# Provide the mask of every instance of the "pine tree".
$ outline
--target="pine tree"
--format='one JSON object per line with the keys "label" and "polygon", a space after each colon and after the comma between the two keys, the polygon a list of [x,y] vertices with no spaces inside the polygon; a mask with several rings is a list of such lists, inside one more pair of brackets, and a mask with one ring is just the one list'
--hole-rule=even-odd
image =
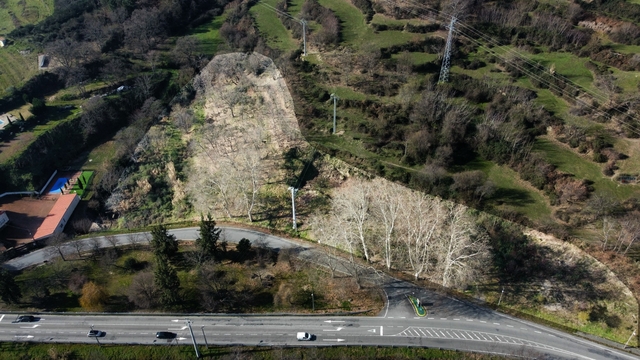
{"label": "pine tree", "polygon": [[201,215],[200,228],[200,234],[196,240],[196,246],[198,250],[204,254],[204,258],[208,259],[215,258],[217,251],[217,243],[220,237],[221,229],[216,227],[216,222],[212,219],[209,213],[206,218]]}
{"label": "pine tree", "polygon": [[164,307],[169,307],[177,305],[180,299],[179,295],[180,287],[180,281],[175,268],[161,258],[156,258],[156,268],[154,274],[155,276],[154,281],[160,295],[160,302]]}
{"label": "pine tree", "polygon": [[152,238],[150,243],[154,254],[158,260],[164,259],[165,261],[172,258],[177,254],[178,250],[178,243],[174,235],[168,234],[166,227],[162,225],[157,226],[153,227],[151,232]]}

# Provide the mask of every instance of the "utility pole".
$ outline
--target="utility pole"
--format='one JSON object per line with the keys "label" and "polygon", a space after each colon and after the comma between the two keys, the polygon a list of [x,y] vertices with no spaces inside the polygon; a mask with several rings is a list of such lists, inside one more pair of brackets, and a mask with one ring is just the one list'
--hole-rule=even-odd
{"label": "utility pole", "polygon": [[498,306],[500,306],[501,300],[504,293],[504,288],[503,286],[501,293],[498,304]]}
{"label": "utility pole", "polygon": [[287,188],[291,191],[292,202],[292,206],[293,224],[293,229],[296,230],[297,230],[296,218],[295,207],[295,195],[297,192],[299,190],[293,187],[292,187]]}
{"label": "utility pole", "polygon": [[315,311],[315,306],[314,295],[315,294],[311,293],[312,303],[312,311],[316,312]]}
{"label": "utility pole", "polygon": [[453,39],[454,25],[457,20],[456,16],[452,17],[449,25],[449,29],[448,36],[443,56],[443,60],[440,74],[438,84],[446,83],[448,80],[450,64],[450,60],[452,44]]}
{"label": "utility pole", "polygon": [[191,337],[194,347],[196,355],[196,358],[200,358],[201,356],[201,355],[198,348],[191,325],[191,321],[190,320],[186,320],[186,323],[189,329]]}
{"label": "utility pole", "polygon": [[[98,336],[95,336],[95,338],[99,346],[101,346],[101,343],[99,341]],[[92,332],[94,330],[94,326],[92,323],[91,328]]]}
{"label": "utility pole", "polygon": [[333,93],[330,96],[331,99],[333,99],[333,134],[337,133],[336,132],[336,104],[338,99],[339,101],[339,97]]}
{"label": "utility pole", "polygon": [[303,19],[299,21],[301,22],[303,29],[303,56],[307,56],[306,37],[306,24],[307,26],[306,20]]}
{"label": "utility pole", "polygon": [[627,348],[629,343],[633,337],[634,335],[635,337],[636,332],[635,328],[633,332],[627,341],[624,346],[625,350]]}

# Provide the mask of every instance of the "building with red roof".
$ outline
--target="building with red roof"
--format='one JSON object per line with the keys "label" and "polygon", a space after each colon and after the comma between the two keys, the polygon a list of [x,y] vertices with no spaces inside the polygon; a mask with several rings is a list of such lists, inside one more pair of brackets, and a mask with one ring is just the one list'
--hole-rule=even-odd
{"label": "building with red roof", "polygon": [[59,197],[51,210],[37,230],[34,236],[34,240],[42,240],[62,232],[67,223],[80,200],[79,196],[75,194],[66,194]]}

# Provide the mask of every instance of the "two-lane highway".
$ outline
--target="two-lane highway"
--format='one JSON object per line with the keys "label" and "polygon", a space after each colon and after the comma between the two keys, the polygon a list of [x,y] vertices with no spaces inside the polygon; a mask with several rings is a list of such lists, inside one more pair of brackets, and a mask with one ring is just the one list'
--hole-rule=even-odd
{"label": "two-lane highway", "polygon": [[[312,346],[337,344],[350,345],[415,346],[474,351],[535,357],[544,356],[555,358],[580,359],[638,359],[631,355],[611,349],[565,334],[507,317],[498,322],[469,318],[415,318],[292,316],[190,316],[196,342],[205,345],[205,336],[208,344],[225,345],[293,345]],[[43,315],[30,323],[10,323],[17,315],[0,315],[0,341],[73,342],[96,343],[96,339],[87,337],[87,333],[92,328],[106,332],[105,336],[97,339],[101,343],[150,344],[190,343],[191,339],[185,317],[123,315],[125,316]],[[314,341],[298,342],[295,335],[299,330],[317,335]],[[155,334],[159,331],[169,331],[178,334],[175,340],[157,340]]]}

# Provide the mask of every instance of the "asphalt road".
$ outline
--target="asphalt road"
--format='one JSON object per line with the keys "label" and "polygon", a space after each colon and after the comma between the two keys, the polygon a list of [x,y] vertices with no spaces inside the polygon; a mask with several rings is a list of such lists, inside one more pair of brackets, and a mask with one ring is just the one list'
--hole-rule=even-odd
{"label": "asphalt road", "polygon": [[[486,352],[531,358],[606,359],[639,359],[633,355],[597,344],[550,328],[513,318],[483,307],[420,288],[377,272],[371,272],[364,275],[384,288],[388,300],[378,317],[294,316],[250,316],[246,315],[190,316],[196,341],[200,344],[208,343],[219,345],[298,345],[309,346],[348,345],[416,346]],[[106,336],[98,339],[101,343],[162,344],[190,343],[191,337],[183,316],[103,315],[65,315],[43,314],[33,323],[11,323],[17,314],[0,314],[0,341],[73,342],[96,343],[96,339],[85,336],[92,326],[106,332]],[[244,237],[252,241],[263,240],[272,248],[297,248],[302,258],[316,259],[318,251],[309,245],[304,246],[292,241],[250,230],[224,227],[223,236],[227,242],[236,243]],[[21,269],[51,260],[59,255],[55,249],[42,249],[3,264],[8,269]],[[416,317],[406,295],[416,296],[428,307],[428,316]],[[194,240],[197,236],[197,228],[171,230],[179,240]],[[115,236],[119,245],[144,241],[145,233]],[[105,247],[114,246],[106,238],[83,239],[87,250],[96,244]],[[317,335],[315,341],[298,342],[295,335],[299,330]],[[170,331],[178,334],[175,340],[157,340],[154,334],[159,331]],[[76,253],[76,247],[68,245],[60,249],[66,254]]]}
{"label": "asphalt road", "polygon": [[[299,244],[277,237],[251,230],[238,228],[220,227],[223,230],[221,234],[221,240],[225,240],[231,243],[237,243],[243,238],[247,238],[253,242],[261,239],[268,243],[270,247],[277,249],[295,247],[299,247]],[[52,247],[47,247],[32,252],[20,257],[5,262],[2,266],[9,270],[21,270],[28,267],[50,261],[56,258],[60,257],[58,250]],[[78,250],[71,243],[81,243],[83,251],[88,251],[94,246],[94,242],[98,244],[101,248],[107,248],[113,245],[105,236],[95,238],[78,240],[64,244],[59,250],[65,255],[73,256]],[[148,243],[149,235],[148,231],[140,233],[136,233],[116,235],[111,236],[117,241],[117,246],[125,245],[135,243]],[[198,237],[199,228],[194,227],[170,230],[169,233],[175,235],[178,240],[194,240]]]}
{"label": "asphalt road", "polygon": [[[414,346],[487,352],[534,358],[601,359],[637,359],[630,355],[603,347],[578,338],[506,317],[499,316],[492,320],[463,317],[456,318],[416,317],[398,318],[369,317],[231,316],[199,317],[191,316],[191,320],[196,342],[205,345],[205,334],[208,345],[257,345],[272,346],[295,345],[309,346],[350,345]],[[107,332],[105,336],[97,339],[102,344],[120,343],[129,344],[191,344],[190,334],[184,318],[175,316],[123,316],[43,315],[32,323],[11,323],[16,314],[0,315],[0,341],[68,342],[81,343],[95,343],[96,339],[86,336],[92,325],[94,329]],[[176,340],[157,340],[154,334],[159,331],[169,331],[177,334]],[[316,336],[314,341],[300,342],[295,339],[298,331],[310,332]]]}

